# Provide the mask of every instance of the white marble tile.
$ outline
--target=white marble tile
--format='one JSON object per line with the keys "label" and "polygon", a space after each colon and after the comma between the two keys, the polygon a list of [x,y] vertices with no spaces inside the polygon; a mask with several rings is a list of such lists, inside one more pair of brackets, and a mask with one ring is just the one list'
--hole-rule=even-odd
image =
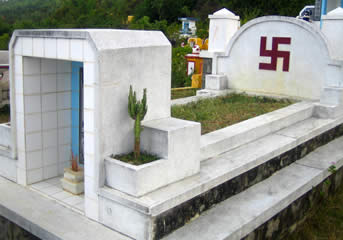
{"label": "white marble tile", "polygon": [[53,195],[63,191],[63,190],[55,186],[51,186],[49,187],[48,187],[40,189],[41,192],[48,195]]}
{"label": "white marble tile", "polygon": [[[44,179],[48,179],[49,178],[58,176],[58,167],[56,163],[55,165],[47,166],[44,167],[43,173]],[[47,194],[53,194],[53,192],[49,193]],[[61,192],[61,188],[60,191],[58,192]],[[56,187],[55,185],[54,187]],[[56,193],[55,191],[54,193]]]}
{"label": "white marble tile", "polygon": [[41,96],[24,96],[24,100],[25,102],[24,104],[25,108],[25,112],[26,114],[31,113],[40,113],[41,111]]}
{"label": "white marble tile", "polygon": [[71,110],[60,110],[62,111],[58,111],[58,127],[70,127],[71,125]]}
{"label": "white marble tile", "polygon": [[58,61],[57,62],[57,72],[61,74],[62,73],[70,73],[72,72],[71,61],[66,61],[60,60]]}
{"label": "white marble tile", "polygon": [[24,113],[21,113],[17,112],[16,115],[16,123],[17,131],[22,132],[26,131],[25,130],[24,128],[25,124]]}
{"label": "white marble tile", "polygon": [[43,123],[42,124],[43,130],[46,130],[57,129],[57,112],[45,112],[47,113],[42,113],[42,119]]}
{"label": "white marble tile", "polygon": [[44,39],[42,38],[33,38],[33,56],[38,57],[44,57]]}
{"label": "white marble tile", "polygon": [[21,56],[16,55],[14,58],[14,68],[16,75],[22,75],[23,73],[23,57]]}
{"label": "white marble tile", "polygon": [[17,142],[17,146],[18,150],[26,152],[24,151],[26,151],[25,140],[25,134],[22,130],[22,132],[17,130],[17,137],[16,135]]}
{"label": "white marble tile", "polygon": [[45,131],[43,133],[43,148],[57,147],[58,143],[58,134],[57,129],[53,130]]}
{"label": "white marble tile", "polygon": [[96,80],[95,71],[95,64],[93,63],[89,63],[85,62],[84,65],[84,84],[87,85],[91,85],[95,84],[95,78]]}
{"label": "white marble tile", "polygon": [[85,154],[84,157],[84,172],[85,176],[87,176],[93,178],[94,178],[95,164],[95,160],[93,155],[91,155]]}
{"label": "white marble tile", "polygon": [[69,205],[76,205],[81,203],[85,200],[79,196],[72,196],[72,197],[64,199],[63,202]]}
{"label": "white marble tile", "polygon": [[42,95],[42,112],[56,111],[57,109],[57,94],[55,93],[51,93],[53,94],[46,94]]}
{"label": "white marble tile", "polygon": [[35,151],[33,152],[27,152],[26,154],[27,164],[27,168],[30,169],[34,169],[41,168],[43,167],[42,152],[40,151]]}
{"label": "white marble tile", "polygon": [[40,132],[38,133],[34,133],[26,134],[26,139],[25,137],[26,143],[26,150],[29,151],[33,151],[42,149],[42,137]]}
{"label": "white marble tile", "polygon": [[[59,145],[59,161],[60,163],[69,162],[71,158],[71,146],[67,144],[65,145]],[[69,141],[71,141],[70,139]],[[60,142],[60,139],[59,140]]]}
{"label": "white marble tile", "polygon": [[55,74],[44,74],[46,75],[41,75],[42,91],[42,93],[55,93],[57,90],[57,75]]}
{"label": "white marble tile", "polygon": [[66,161],[68,162],[59,162],[58,165],[59,170],[59,174],[62,175],[64,174],[64,170],[65,168],[69,168],[71,165],[70,161]]}
{"label": "white marble tile", "polygon": [[60,128],[58,131],[58,140],[60,145],[63,145],[71,143],[71,128],[69,127],[67,128]]}
{"label": "white marble tile", "polygon": [[26,169],[27,168],[26,155],[25,151],[19,150],[18,151],[18,156],[17,167],[24,169]]}
{"label": "white marble tile", "polygon": [[57,60],[53,59],[42,59],[42,63],[41,65],[42,69],[41,71],[42,75],[45,74],[56,74],[57,72]]}
{"label": "white marble tile", "polygon": [[96,200],[98,195],[97,196],[95,185],[94,179],[90,177],[86,176],[85,176],[84,180],[85,188],[85,195],[88,199],[89,198]]}
{"label": "white marble tile", "polygon": [[73,194],[70,193],[65,191],[61,191],[63,192],[59,192],[55,194],[51,195],[51,197],[53,197],[55,199],[63,201],[64,200],[67,198],[73,197]]}
{"label": "white marble tile", "polygon": [[54,186],[50,184],[45,181],[41,181],[43,182],[36,183],[31,185],[30,187],[34,189],[39,190],[49,187]]}
{"label": "white marble tile", "polygon": [[40,94],[41,90],[41,86],[40,75],[24,75],[23,83],[24,89],[24,93],[25,95],[36,94]]}
{"label": "white marble tile", "polygon": [[73,39],[70,42],[70,57],[72,60],[79,61],[83,61],[83,40]]}
{"label": "white marble tile", "polygon": [[56,58],[57,56],[57,43],[56,39],[48,38],[46,38],[45,41],[44,45],[45,45],[44,51],[45,53],[45,57],[48,58]]}
{"label": "white marble tile", "polygon": [[58,154],[57,147],[52,147],[54,148],[47,148],[43,150],[43,164],[44,166],[48,166],[58,164]]}
{"label": "white marble tile", "polygon": [[89,109],[94,109],[95,107],[95,89],[91,87],[85,87],[84,90],[84,108]]}
{"label": "white marble tile", "polygon": [[14,76],[15,86],[15,92],[18,93],[23,94],[23,75],[19,74],[18,74]]}
{"label": "white marble tile", "polygon": [[84,151],[87,155],[88,154],[94,155],[95,150],[94,152],[95,146],[94,147],[95,142],[94,139],[94,135],[86,132],[85,134],[84,132]]}
{"label": "white marble tile", "polygon": [[33,41],[31,37],[23,37],[22,40],[23,41],[22,44],[22,54],[25,56],[32,56],[33,50],[32,52],[33,48]]}
{"label": "white marble tile", "polygon": [[94,117],[95,112],[90,110],[85,110],[84,113],[84,130],[90,132],[94,132],[95,130],[95,123],[94,119],[95,115]]}
{"label": "white marble tile", "polygon": [[28,184],[27,181],[27,173],[26,169],[24,169],[17,167],[17,183],[20,184],[24,185]]}
{"label": "white marble tile", "polygon": [[38,168],[40,169],[36,169],[28,170],[27,173],[27,178],[28,184],[30,184],[38,182],[43,180],[43,168]]}
{"label": "white marble tile", "polygon": [[96,61],[96,57],[95,52],[88,41],[84,41],[84,61]]}
{"label": "white marble tile", "polygon": [[16,103],[15,108],[16,106],[16,112],[19,113],[24,113],[24,98],[23,94],[16,94]]}
{"label": "white marble tile", "polygon": [[68,39],[57,39],[57,58],[60,59],[70,59],[70,40]]}
{"label": "white marble tile", "polygon": [[23,42],[21,37],[17,37],[16,40],[14,47],[14,53],[17,55],[22,55],[22,49],[23,45],[22,47]]}
{"label": "white marble tile", "polygon": [[71,92],[61,92],[63,93],[58,93],[57,96],[58,99],[57,104],[58,102],[57,107],[58,110],[69,109],[71,108]]}
{"label": "white marble tile", "polygon": [[46,182],[55,186],[60,184],[60,181],[61,177],[56,177],[46,180]]}
{"label": "white marble tile", "polygon": [[26,115],[25,118],[25,132],[27,133],[41,131],[42,127],[42,117],[40,113],[36,113],[38,114],[34,114]]}
{"label": "white marble tile", "polygon": [[40,67],[41,67],[40,63],[41,64],[40,58],[27,57],[23,57],[23,71],[24,75],[39,75],[41,70]]}
{"label": "white marble tile", "polygon": [[61,73],[57,74],[57,90],[60,91],[70,91],[71,89],[71,74],[69,73]]}

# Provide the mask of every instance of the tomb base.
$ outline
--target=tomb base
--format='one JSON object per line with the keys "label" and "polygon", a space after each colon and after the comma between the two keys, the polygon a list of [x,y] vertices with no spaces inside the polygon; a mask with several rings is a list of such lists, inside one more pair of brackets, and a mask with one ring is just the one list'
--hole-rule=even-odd
{"label": "tomb base", "polygon": [[206,84],[205,82],[206,89],[213,90],[223,90],[228,88],[228,80],[226,75],[206,75]]}

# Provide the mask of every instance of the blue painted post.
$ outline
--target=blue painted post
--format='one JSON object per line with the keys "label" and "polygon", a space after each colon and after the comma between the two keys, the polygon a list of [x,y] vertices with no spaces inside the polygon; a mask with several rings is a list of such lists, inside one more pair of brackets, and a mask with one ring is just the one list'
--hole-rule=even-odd
{"label": "blue painted post", "polygon": [[72,62],[72,70],[71,89],[71,97],[72,127],[71,131],[72,143],[72,151],[73,155],[78,157],[79,159],[79,127],[80,129],[79,122],[80,117],[79,114],[79,105],[80,83],[79,74],[80,68],[84,67],[82,62]]}
{"label": "blue painted post", "polygon": [[341,6],[343,9],[343,0],[341,0]]}
{"label": "blue painted post", "polygon": [[[327,14],[327,0],[322,0],[321,12],[320,27],[321,29],[322,27],[322,16]],[[341,0],[342,1],[343,3],[343,0]]]}

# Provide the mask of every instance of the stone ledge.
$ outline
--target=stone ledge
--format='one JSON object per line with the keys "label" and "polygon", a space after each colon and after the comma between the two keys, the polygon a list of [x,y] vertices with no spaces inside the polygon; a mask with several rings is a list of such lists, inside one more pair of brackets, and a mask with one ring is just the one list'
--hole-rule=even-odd
{"label": "stone ledge", "polygon": [[312,116],[313,110],[313,103],[309,102],[302,102],[300,103],[294,104],[285,108],[274,111],[233,125],[201,136],[200,142],[201,146],[201,160],[204,160],[235,148],[250,142],[296,123]]}
{"label": "stone ledge", "polygon": [[243,191],[249,187],[269,177],[282,168],[305,156],[317,148],[338,137],[343,134],[342,118],[333,120],[327,119],[318,119],[312,118],[258,140],[242,146],[212,159],[202,162],[200,174],[171,185],[165,187],[139,198],[135,198],[107,188],[101,190],[100,195],[112,200],[112,207],[116,205],[120,206],[121,210],[137,211],[140,218],[144,216],[144,221],[148,223],[147,227],[153,225],[154,227],[154,238],[157,239],[162,237],[174,230],[182,226],[194,217],[199,215],[212,206],[230,197]]}
{"label": "stone ledge", "polygon": [[106,227],[99,223],[89,220],[88,218],[58,204],[51,200],[41,196],[40,194],[0,177],[0,215],[6,218],[39,238],[46,240],[89,240],[102,239],[125,240],[129,240],[131,239]]}
{"label": "stone ledge", "polygon": [[[290,221],[295,221],[298,216],[301,218],[306,211],[301,207],[308,207],[307,202],[311,197],[316,195],[314,187],[327,193],[326,184],[321,184],[329,176],[335,184],[331,185],[332,190],[342,183],[343,177],[343,169],[341,168],[343,164],[343,151],[340,147],[343,142],[342,137],[316,150],[302,159],[283,169],[264,181],[229,199],[207,212],[207,214],[202,216],[166,237],[165,239],[219,239],[278,239],[280,232],[286,228]],[[339,171],[332,175],[328,170],[332,160],[336,160],[336,166]],[[267,225],[280,218],[284,221],[279,221],[280,226],[275,227]],[[270,235],[265,235],[267,231],[261,232],[268,227]],[[300,204],[306,202],[305,206]]]}

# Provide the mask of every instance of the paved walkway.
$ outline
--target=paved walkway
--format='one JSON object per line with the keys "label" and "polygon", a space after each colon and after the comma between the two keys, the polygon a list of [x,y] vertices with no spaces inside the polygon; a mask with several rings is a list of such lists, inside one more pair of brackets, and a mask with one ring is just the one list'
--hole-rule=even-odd
{"label": "paved walkway", "polygon": [[6,218],[40,238],[44,240],[105,240],[109,239],[114,240],[129,240],[129,238],[114,231],[98,223],[91,220],[80,214],[53,201],[42,196],[38,193],[10,181],[4,178],[0,177],[0,215]]}

